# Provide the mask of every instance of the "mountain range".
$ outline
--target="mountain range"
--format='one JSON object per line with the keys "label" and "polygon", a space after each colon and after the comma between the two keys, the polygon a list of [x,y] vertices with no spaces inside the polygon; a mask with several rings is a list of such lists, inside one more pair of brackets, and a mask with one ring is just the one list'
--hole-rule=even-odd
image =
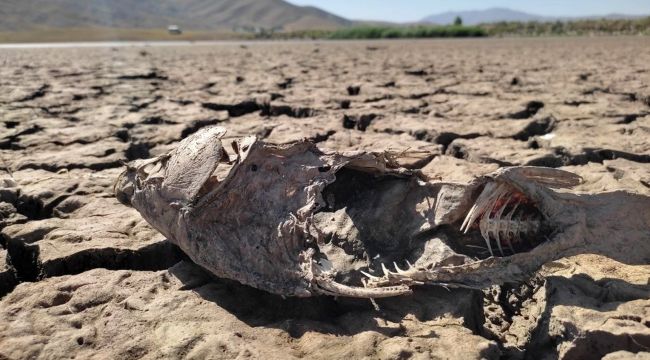
{"label": "mountain range", "polygon": [[[320,29],[325,30],[360,24],[377,25],[398,25],[385,22],[352,21],[317,8],[306,6],[298,6],[282,0],[0,0],[0,32],[39,31],[43,33],[51,30],[72,29],[80,30],[91,28],[150,29],[164,29],[173,24],[187,30],[210,31],[227,31],[256,28],[291,30]],[[472,11],[449,12],[428,16],[419,23],[450,24],[459,15],[465,24],[470,25],[500,21],[552,21],[560,19],[566,20],[571,18],[555,18],[536,15],[504,8],[491,8],[486,10]],[[635,16],[613,14],[604,17],[611,18],[631,18]]]}
{"label": "mountain range", "polygon": [[3,0],[0,6],[0,31],[28,31],[46,28],[85,28],[89,27],[112,28],[164,28],[173,23],[185,29],[200,30],[228,30],[245,27],[281,28],[288,30],[313,29],[330,29],[353,24],[348,20],[314,7],[294,5],[281,0],[107,0]]}
{"label": "mountain range", "polygon": [[427,16],[420,21],[424,23],[440,24],[440,25],[453,23],[456,17],[460,17],[465,25],[475,25],[483,23],[492,23],[502,21],[515,21],[519,22],[538,21],[576,20],[581,19],[598,19],[602,18],[611,19],[621,19],[638,18],[643,16],[619,14],[610,14],[598,16],[566,17],[554,17],[537,15],[505,8],[500,8],[496,7],[483,10],[467,11],[453,11]]}

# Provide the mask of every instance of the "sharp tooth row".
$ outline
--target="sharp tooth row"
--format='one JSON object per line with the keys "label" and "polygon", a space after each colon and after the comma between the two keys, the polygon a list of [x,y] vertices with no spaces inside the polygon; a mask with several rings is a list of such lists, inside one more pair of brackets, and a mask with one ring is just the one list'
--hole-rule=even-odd
{"label": "sharp tooth row", "polygon": [[383,272],[383,277],[375,276],[363,271],[359,271],[368,278],[370,282],[378,282],[383,280],[387,280],[388,276],[406,276],[413,270],[413,266],[407,259],[407,267],[405,270],[398,267],[398,266],[394,261],[393,264],[395,268],[395,272],[388,269],[385,264],[381,263],[381,268]]}
{"label": "sharp tooth row", "polygon": [[[517,201],[510,211],[504,217],[504,212],[508,205],[511,204],[510,198],[514,195],[513,191],[505,184],[488,183],[465,218],[460,230],[467,234],[472,226],[478,219],[480,232],[485,241],[490,255],[494,257],[494,253],[491,243],[491,239],[494,239],[499,251],[502,256],[505,256],[502,244],[503,241],[514,254],[515,252],[511,241],[520,241],[520,234],[533,233],[539,229],[539,220],[517,218],[515,214],[522,201]],[[499,204],[503,204],[498,208]]]}

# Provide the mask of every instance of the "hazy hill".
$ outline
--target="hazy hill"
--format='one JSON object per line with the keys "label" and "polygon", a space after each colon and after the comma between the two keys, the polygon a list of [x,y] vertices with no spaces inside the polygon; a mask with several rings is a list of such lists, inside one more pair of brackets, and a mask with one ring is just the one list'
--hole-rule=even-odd
{"label": "hazy hill", "polygon": [[350,24],[350,21],[313,7],[303,7],[294,5],[281,0],[3,0],[0,9],[0,31],[22,31],[46,28],[77,28],[96,27],[135,28],[165,28],[171,24],[176,24],[185,29],[206,30],[230,30],[237,27],[262,27],[267,28],[282,27],[289,30],[312,28],[328,29]]}
{"label": "hazy hill", "polygon": [[504,8],[491,8],[486,10],[466,11],[455,11],[442,13],[428,16],[423,19],[422,22],[426,22],[440,24],[446,24],[453,23],[454,19],[459,15],[462,19],[464,24],[470,25],[474,25],[482,23],[487,23],[499,21],[529,21],[540,20],[544,17]]}
{"label": "hazy hill", "polygon": [[537,15],[505,8],[488,8],[490,9],[471,11],[461,11],[447,12],[428,16],[421,20],[421,22],[440,24],[448,24],[453,23],[454,19],[458,16],[462,18],[464,24],[469,25],[475,25],[483,23],[492,23],[502,21],[515,21],[519,22],[538,21],[575,20],[604,18],[609,19],[626,19],[639,18],[643,16],[619,14],[611,14],[599,16],[588,16],[576,18],[568,17],[549,17]]}

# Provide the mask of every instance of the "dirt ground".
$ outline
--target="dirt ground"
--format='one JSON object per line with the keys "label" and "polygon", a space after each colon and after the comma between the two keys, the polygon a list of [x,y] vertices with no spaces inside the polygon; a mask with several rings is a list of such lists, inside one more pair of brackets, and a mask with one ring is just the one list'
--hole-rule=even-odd
{"label": "dirt ground", "polygon": [[226,280],[211,278],[146,223],[137,212],[116,202],[111,188],[125,161],[160,155],[203,126],[219,124],[229,129],[228,139],[254,134],[269,142],[284,143],[308,137],[322,147],[338,150],[420,150],[429,155],[403,165],[419,169],[432,179],[464,182],[507,165],[537,165],[566,169],[584,177],[585,182],[572,191],[591,193],[622,190],[650,196],[650,37],[501,39],[369,42],[234,43],[213,45],[37,49],[0,49],[0,325],[0,359],[45,358],[113,359],[194,358],[320,358],[415,359],[438,358],[580,358],[637,359],[650,357],[650,265],[629,265],[588,253],[550,263],[526,283],[477,291],[460,289],[418,288],[412,296],[378,301],[379,311],[368,301],[327,298],[285,299]]}

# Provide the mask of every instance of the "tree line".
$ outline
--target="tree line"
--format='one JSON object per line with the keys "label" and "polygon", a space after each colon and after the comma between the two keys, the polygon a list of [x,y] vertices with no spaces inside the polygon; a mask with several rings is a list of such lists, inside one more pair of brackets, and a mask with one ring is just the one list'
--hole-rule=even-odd
{"label": "tree line", "polygon": [[650,35],[650,17],[634,19],[592,19],[565,21],[543,22],[536,21],[524,22],[500,22],[488,24],[481,24],[480,26],[490,36],[533,36],[558,35]]}
{"label": "tree line", "polygon": [[593,19],[543,22],[539,21],[521,22],[500,22],[470,26],[464,26],[461,18],[457,17],[452,25],[426,25],[422,24],[406,26],[386,25],[366,25],[346,27],[335,30],[308,30],[292,32],[265,32],[262,37],[275,38],[345,39],[380,39],[403,38],[435,38],[458,37],[481,37],[490,36],[494,37],[513,36],[579,36],[602,35],[650,35],[650,17],[634,19]]}

